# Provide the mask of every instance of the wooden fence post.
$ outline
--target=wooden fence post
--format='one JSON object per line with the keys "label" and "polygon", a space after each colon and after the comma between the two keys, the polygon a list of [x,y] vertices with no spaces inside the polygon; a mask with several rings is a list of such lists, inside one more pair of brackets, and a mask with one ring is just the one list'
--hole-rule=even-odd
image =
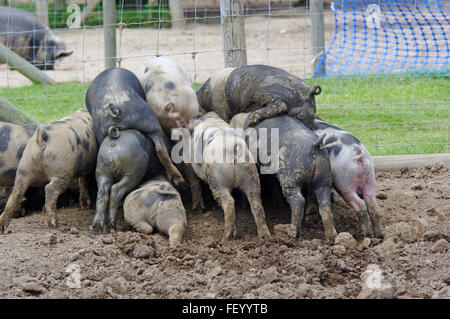
{"label": "wooden fence post", "polygon": [[104,37],[105,59],[105,69],[113,68],[116,67],[116,13],[115,0],[103,0],[103,11],[104,33]]}
{"label": "wooden fence post", "polygon": [[44,25],[47,26],[49,25],[48,14],[48,0],[36,0],[36,16],[39,21]]}
{"label": "wooden fence post", "polygon": [[171,17],[171,22],[172,28],[176,29],[180,29],[183,27],[184,23],[184,10],[182,0],[169,0],[169,5]]}
{"label": "wooden fence post", "polygon": [[[325,53],[324,28],[324,18],[323,11],[324,9],[323,0],[310,0],[310,6],[311,28],[311,38],[313,61],[313,72],[317,70],[317,68]],[[317,73],[317,75],[325,75],[326,71],[326,67],[325,63],[323,63]]]}
{"label": "wooden fence post", "polygon": [[245,29],[243,11],[243,5],[242,0],[220,0],[221,18],[223,41],[225,67],[241,67],[247,65],[247,55],[246,48]]}

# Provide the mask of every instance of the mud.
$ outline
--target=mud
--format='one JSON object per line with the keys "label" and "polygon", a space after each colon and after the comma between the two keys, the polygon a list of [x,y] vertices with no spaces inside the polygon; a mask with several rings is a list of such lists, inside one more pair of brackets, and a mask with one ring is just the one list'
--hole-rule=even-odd
{"label": "mud", "polygon": [[[12,220],[10,233],[0,236],[0,298],[356,298],[361,290],[361,275],[369,264],[376,264],[383,270],[395,288],[396,298],[430,298],[434,295],[442,297],[449,292],[450,276],[450,251],[442,238],[450,242],[450,167],[435,165],[426,168],[377,173],[377,195],[380,215],[386,232],[385,240],[364,240],[358,235],[358,217],[339,196],[334,196],[333,210],[337,232],[349,232],[356,240],[356,247],[326,244],[319,214],[306,215],[300,239],[291,239],[288,227],[275,227],[279,231],[286,228],[287,232],[270,241],[258,241],[255,223],[248,207],[236,206],[237,239],[221,242],[223,231],[223,214],[216,205],[204,214],[187,212],[188,227],[182,245],[176,248],[170,248],[167,237],[159,234],[145,235],[134,232],[119,218],[118,232],[106,235],[93,235],[88,228],[95,211],[81,211],[77,208],[62,209],[59,213],[60,225],[57,230],[48,230],[45,215],[37,212]],[[266,218],[271,233],[276,225],[290,223],[290,211],[286,208],[266,209]],[[75,288],[79,275],[81,288]]]}

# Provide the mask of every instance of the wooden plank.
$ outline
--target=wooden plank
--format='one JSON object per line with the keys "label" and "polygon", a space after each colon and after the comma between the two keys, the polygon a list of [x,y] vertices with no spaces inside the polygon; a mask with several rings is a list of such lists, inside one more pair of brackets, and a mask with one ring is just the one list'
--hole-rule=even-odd
{"label": "wooden plank", "polygon": [[29,126],[29,125],[34,126],[38,125],[39,123],[29,116],[17,108],[7,100],[0,97],[0,121],[8,122],[20,125],[24,125]]}
{"label": "wooden plank", "polygon": [[43,72],[34,66],[11,50],[1,43],[0,44],[0,61],[7,64],[12,68],[16,70],[28,78],[34,83],[38,83],[49,84],[53,85],[57,83]]}
{"label": "wooden plank", "polygon": [[221,18],[223,41],[225,67],[241,67],[247,65],[247,59],[246,44],[244,20],[243,5],[243,0],[220,0]]}
{"label": "wooden plank", "polygon": [[450,165],[450,154],[445,153],[443,154],[431,154],[409,155],[380,156],[373,156],[374,163],[376,171],[381,171],[398,170],[404,167],[411,168],[415,168],[424,167],[428,165],[433,164],[440,163],[446,165]]}
{"label": "wooden plank", "polygon": [[105,61],[105,69],[113,68],[116,67],[116,15],[115,0],[103,0],[104,34]]}
{"label": "wooden plank", "polygon": [[[313,60],[313,70],[316,70],[321,60],[325,53],[324,27],[324,16],[323,12],[324,8],[323,4],[323,0],[310,0],[310,6],[311,28],[311,40]],[[320,75],[324,75],[326,70],[325,68],[325,64],[323,64],[317,74]]]}
{"label": "wooden plank", "polygon": [[169,5],[171,17],[171,22],[172,28],[177,29],[181,29],[184,25],[184,10],[182,0],[169,0]]}

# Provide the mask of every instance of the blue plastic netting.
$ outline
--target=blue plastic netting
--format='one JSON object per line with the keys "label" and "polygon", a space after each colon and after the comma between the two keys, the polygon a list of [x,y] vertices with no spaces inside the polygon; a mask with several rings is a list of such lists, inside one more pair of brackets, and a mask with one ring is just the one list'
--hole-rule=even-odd
{"label": "blue plastic netting", "polygon": [[349,75],[385,74],[415,72],[432,72],[441,75],[449,75],[450,49],[450,27],[449,23],[450,1],[446,0],[436,1],[419,0],[415,1],[399,0],[372,1],[368,0],[341,0],[333,3],[332,8],[335,13],[335,34],[330,47],[316,69],[314,76],[321,76],[321,71],[325,64],[325,77],[337,77]]}

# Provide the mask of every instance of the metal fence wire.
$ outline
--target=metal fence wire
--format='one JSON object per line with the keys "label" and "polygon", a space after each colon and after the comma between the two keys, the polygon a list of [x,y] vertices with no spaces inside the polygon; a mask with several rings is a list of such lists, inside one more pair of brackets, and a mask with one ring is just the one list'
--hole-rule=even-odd
{"label": "metal fence wire", "polygon": [[[177,62],[192,76],[197,88],[214,72],[224,67],[230,51],[245,52],[247,64],[266,64],[282,68],[306,80],[308,84],[319,83],[324,91],[317,99],[318,114],[327,121],[349,131],[359,137],[373,155],[396,154],[449,153],[450,138],[449,55],[450,32],[449,21],[450,1],[404,0],[397,1],[345,0],[331,1],[321,0],[116,0],[115,5],[115,22],[109,24],[115,29],[115,53],[113,57],[115,65],[138,72],[146,60],[158,56],[165,56]],[[62,113],[84,107],[84,95],[90,83],[105,67],[105,19],[103,7],[107,1],[91,0],[0,0],[0,6],[22,9],[37,15],[42,1],[48,15],[44,18],[52,33],[61,39],[72,54],[58,61],[53,71],[43,71],[58,84],[31,86],[30,80],[6,64],[0,64],[0,96],[43,122],[49,122],[58,119]],[[228,10],[224,10],[228,5],[235,20],[242,19],[244,28],[244,47],[224,48],[224,42],[228,41],[223,32]],[[61,109],[66,100],[74,101],[70,109]],[[6,35],[0,32],[0,39]]]}

